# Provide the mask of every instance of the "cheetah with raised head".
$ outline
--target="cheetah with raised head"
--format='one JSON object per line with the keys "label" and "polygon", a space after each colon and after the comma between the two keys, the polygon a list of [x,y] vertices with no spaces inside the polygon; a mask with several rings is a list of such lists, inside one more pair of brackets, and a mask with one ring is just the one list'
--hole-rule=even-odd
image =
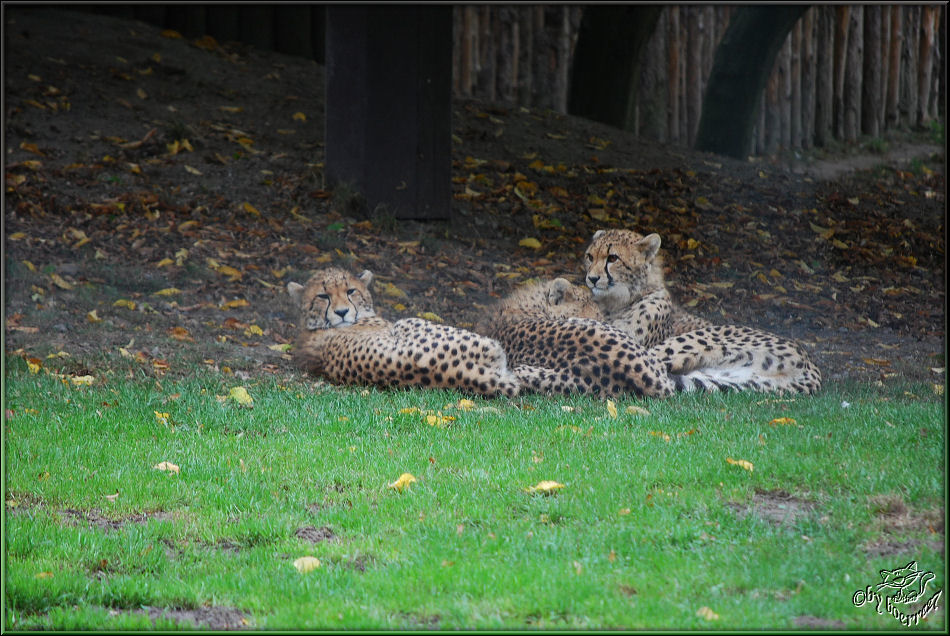
{"label": "cheetah with raised head", "polygon": [[498,302],[481,322],[477,330],[501,343],[508,355],[509,360],[525,387],[537,392],[563,394],[579,393],[612,396],[622,394],[662,397],[672,395],[676,385],[656,353],[648,352],[622,331],[599,320],[602,315],[587,289],[575,286],[562,277],[553,280],[524,286]]}
{"label": "cheetah with raised head", "polygon": [[376,315],[369,288],[374,276],[368,270],[357,276],[335,267],[316,272],[305,285],[289,282],[286,289],[300,311],[300,331],[293,350],[294,362],[305,370],[339,384],[439,388],[450,388],[486,396],[516,396],[521,388],[516,375],[508,368],[506,354],[498,343],[472,332],[415,318],[401,319],[392,323]]}
{"label": "cheetah with raised head", "polygon": [[732,325],[716,325],[686,312],[674,302],[665,284],[662,259],[659,253],[661,238],[655,234],[644,236],[634,231],[610,229],[596,232],[585,254],[586,282],[604,315],[604,319],[629,334],[638,342],[660,353],[670,374],[686,377],[687,384],[697,384],[696,388],[741,387],[764,391],[812,393],[821,389],[821,374],[799,343],[758,329]]}

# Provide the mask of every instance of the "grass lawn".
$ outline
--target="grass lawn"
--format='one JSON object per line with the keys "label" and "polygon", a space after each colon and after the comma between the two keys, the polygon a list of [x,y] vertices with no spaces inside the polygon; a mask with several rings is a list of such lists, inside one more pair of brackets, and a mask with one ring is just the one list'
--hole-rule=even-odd
{"label": "grass lawn", "polygon": [[[945,409],[931,385],[884,387],[831,385],[815,397],[782,398],[760,394],[688,395],[662,400],[525,397],[514,400],[470,400],[450,392],[360,390],[204,375],[183,379],[98,379],[90,386],[75,386],[47,373],[31,374],[22,359],[10,358],[5,376],[5,619],[7,628],[103,629],[187,626],[182,617],[254,629],[520,628],[793,629],[798,628],[903,629],[893,616],[853,604],[854,593],[881,582],[880,573],[914,562],[935,575],[921,600],[944,588]],[[919,628],[945,628],[944,597]],[[248,389],[253,409],[225,397],[235,385]],[[525,491],[547,479],[564,485],[548,494]],[[402,491],[387,487],[407,471],[417,479]],[[315,556],[320,567],[300,573],[294,561]],[[163,461],[179,467],[177,472],[153,468]],[[920,604],[896,606],[907,615]]]}

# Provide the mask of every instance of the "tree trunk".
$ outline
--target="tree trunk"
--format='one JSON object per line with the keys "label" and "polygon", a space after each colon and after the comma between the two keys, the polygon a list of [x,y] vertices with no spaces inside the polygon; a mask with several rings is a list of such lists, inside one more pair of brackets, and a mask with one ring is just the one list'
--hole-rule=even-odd
{"label": "tree trunk", "polygon": [[899,101],[902,70],[903,30],[902,20],[903,16],[903,6],[898,6],[890,6],[888,64],[888,80],[886,94],[886,128],[890,129],[899,127],[900,121]]}
{"label": "tree trunk", "polygon": [[519,55],[518,100],[520,104],[528,105],[533,103],[533,61],[535,53],[532,10],[521,7],[519,11],[518,22],[519,44]]}
{"label": "tree trunk", "polygon": [[313,59],[313,49],[311,37],[311,25],[310,12],[324,9],[318,5],[289,4],[281,6],[279,10],[275,11],[275,44],[277,52]]}
{"label": "tree trunk", "polygon": [[833,138],[833,117],[834,83],[833,62],[826,50],[833,41],[835,29],[836,11],[834,7],[828,6],[815,7],[817,13],[816,56],[817,65],[816,70],[815,131],[815,143],[820,147],[826,147]]}
{"label": "tree trunk", "polygon": [[935,27],[934,18],[938,7],[922,6],[920,42],[918,62],[918,106],[916,114],[916,126],[924,126],[930,119],[930,113],[928,109],[930,100],[931,78],[933,60],[932,53],[935,36]]}
{"label": "tree trunk", "polygon": [[669,117],[668,121],[669,141],[676,144],[680,139],[679,129],[680,115],[680,63],[679,59],[680,53],[680,7],[674,5],[669,7],[670,14],[667,43],[668,47],[668,91]]}
{"label": "tree trunk", "polygon": [[813,146],[815,131],[815,92],[816,68],[814,32],[815,28],[815,20],[818,10],[813,7],[807,11],[802,20],[803,25],[802,32],[802,78],[801,89],[802,111],[802,147],[808,149]]}
{"label": "tree trunk", "polygon": [[780,69],[781,61],[780,56],[776,63],[776,70],[769,76],[765,92],[765,142],[764,153],[770,155],[777,151],[781,143],[781,133],[782,123],[780,97],[781,74]]}
{"label": "tree trunk", "polygon": [[852,142],[857,140],[861,127],[862,73],[863,55],[863,5],[855,5],[850,8],[849,23],[848,50],[844,83],[843,102],[844,107],[843,138],[848,141]]}
{"label": "tree trunk", "polygon": [[478,71],[476,77],[476,89],[479,95],[484,99],[491,102],[495,101],[495,59],[494,42],[492,30],[492,20],[493,6],[480,6],[478,13],[478,31],[479,35],[478,64]]}
{"label": "tree trunk", "polygon": [[882,49],[880,38],[881,24],[881,6],[868,6],[864,8],[863,43],[864,47],[862,93],[862,103],[861,107],[862,117],[861,129],[864,134],[877,138],[880,134],[880,112]]}
{"label": "tree trunk", "polygon": [[271,5],[242,5],[240,7],[240,41],[262,49],[271,50],[274,45],[274,15],[275,7]]}
{"label": "tree trunk", "polygon": [[703,44],[703,32],[701,22],[701,12],[705,9],[700,6],[691,6],[686,8],[687,14],[687,34],[686,95],[686,115],[687,129],[686,144],[691,147],[694,142],[700,114],[702,100],[701,89],[701,78],[702,60],[701,55]]}
{"label": "tree trunk", "polygon": [[881,71],[879,85],[880,90],[879,101],[879,111],[878,118],[880,131],[883,133],[886,129],[886,116],[887,90],[890,73],[890,8],[886,6],[879,7],[880,17],[880,48],[881,52],[880,57]]}
{"label": "tree trunk", "polygon": [[451,210],[451,86],[452,8],[434,5],[369,7],[355,4],[327,7],[327,43],[325,149],[326,176],[330,184],[349,183],[366,198],[370,211],[382,203],[398,219],[447,219]]}
{"label": "tree trunk", "polygon": [[920,6],[904,6],[904,40],[902,50],[902,61],[900,99],[899,107],[902,124],[907,127],[913,127],[915,123],[917,107],[917,64],[920,23]]}
{"label": "tree trunk", "polygon": [[666,62],[669,14],[668,8],[664,8],[660,13],[653,35],[649,38],[643,53],[641,68],[640,88],[637,92],[639,120],[638,136],[647,138],[664,143],[668,140],[668,66]]}
{"label": "tree trunk", "polygon": [[790,147],[795,148],[802,148],[802,77],[802,32],[804,20],[799,20],[792,29],[791,44],[790,78],[791,82],[791,100]]}
{"label": "tree trunk", "polygon": [[790,38],[786,37],[779,53],[777,64],[778,116],[780,125],[779,132],[779,146],[786,148],[791,147],[791,93],[790,70],[791,48]]}
{"label": "tree trunk", "polygon": [[834,96],[833,100],[834,126],[834,136],[839,139],[844,137],[844,84],[847,67],[847,60],[850,10],[850,6],[837,6],[835,19],[834,50]]}
{"label": "tree trunk", "polygon": [[501,101],[511,104],[516,103],[517,65],[518,58],[517,23],[516,9],[500,5],[496,10],[498,29],[496,35],[498,41],[497,56],[498,71],[496,77],[497,83],[496,94]]}
{"label": "tree trunk", "polygon": [[592,5],[584,8],[573,60],[567,106],[569,113],[615,126],[627,130],[633,130],[640,73],[639,59],[660,15],[660,6],[632,5],[614,5],[602,6]]}
{"label": "tree trunk", "polygon": [[807,9],[805,5],[765,6],[742,5],[735,10],[729,27],[718,48],[707,87],[695,148],[742,158],[749,152],[755,120],[755,108],[758,97],[764,88],[778,52],[793,25]]}

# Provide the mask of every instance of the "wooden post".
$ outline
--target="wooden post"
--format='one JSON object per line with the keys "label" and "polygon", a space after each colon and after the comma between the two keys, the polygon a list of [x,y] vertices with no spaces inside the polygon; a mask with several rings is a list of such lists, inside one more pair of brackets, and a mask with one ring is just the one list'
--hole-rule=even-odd
{"label": "wooden post", "polygon": [[878,137],[880,133],[880,112],[881,84],[883,51],[880,39],[882,6],[866,6],[864,10],[864,49],[862,95],[862,116],[861,129],[864,134],[874,137]]}
{"label": "wooden post", "polygon": [[447,6],[365,5],[330,5],[327,9],[326,86],[326,173],[329,184],[349,183],[365,197],[370,210],[383,203],[397,219],[446,219],[450,216],[451,142],[451,86],[452,8]]}

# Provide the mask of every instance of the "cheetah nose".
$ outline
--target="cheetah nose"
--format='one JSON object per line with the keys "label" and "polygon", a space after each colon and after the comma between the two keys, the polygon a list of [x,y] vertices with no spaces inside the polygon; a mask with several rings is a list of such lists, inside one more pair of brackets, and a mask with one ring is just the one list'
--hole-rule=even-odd
{"label": "cheetah nose", "polygon": [[591,275],[587,277],[590,285],[592,287],[596,285],[600,278],[599,276],[595,276]]}
{"label": "cheetah nose", "polygon": [[335,312],[334,313],[338,315],[341,319],[345,319],[349,311],[348,307],[343,309],[335,310]]}

